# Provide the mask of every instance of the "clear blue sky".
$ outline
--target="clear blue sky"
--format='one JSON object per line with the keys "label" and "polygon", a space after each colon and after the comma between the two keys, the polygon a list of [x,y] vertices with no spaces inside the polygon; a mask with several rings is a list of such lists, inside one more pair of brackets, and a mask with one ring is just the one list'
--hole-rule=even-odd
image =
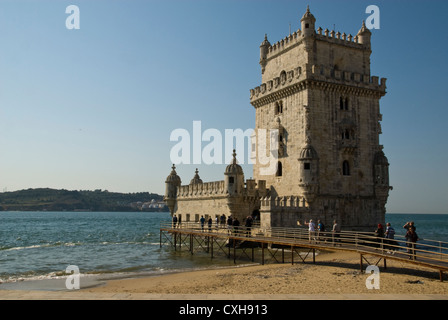
{"label": "clear blue sky", "polygon": [[[284,1],[227,0],[139,1],[66,1],[60,0],[46,1],[0,0],[0,191],[44,187],[73,190],[105,189],[120,192],[148,191],[163,194],[165,177],[170,173],[170,150],[176,143],[170,141],[170,133],[176,128],[184,128],[191,132],[193,121],[202,121],[202,129],[246,129],[254,127],[254,110],[249,101],[249,89],[260,85],[259,46],[266,32],[272,44],[288,35],[290,23],[293,31],[300,27],[300,20],[308,3],[317,20],[315,25],[356,35],[366,17],[365,8],[372,3],[380,8],[380,30],[373,30],[371,65],[371,74],[387,78],[387,94],[381,101],[381,111],[383,115],[381,143],[389,160],[392,190],[387,207],[389,213],[448,213],[448,124],[448,101],[446,88],[448,40],[446,25],[448,1]],[[225,165],[202,165],[180,165],[177,170],[184,183],[189,183],[197,166],[204,181],[222,180]],[[80,30],[66,29],[66,6],[76,4],[80,10]],[[251,166],[245,164],[244,168],[247,179],[252,176]]]}

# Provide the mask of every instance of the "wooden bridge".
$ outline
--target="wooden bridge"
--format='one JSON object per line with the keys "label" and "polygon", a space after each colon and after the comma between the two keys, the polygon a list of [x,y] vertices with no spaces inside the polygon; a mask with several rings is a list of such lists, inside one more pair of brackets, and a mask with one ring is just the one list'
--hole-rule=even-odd
{"label": "wooden bridge", "polygon": [[[310,233],[306,228],[275,228],[263,229],[258,227],[250,228],[242,226],[236,228],[225,225],[202,226],[197,222],[188,222],[175,226],[170,223],[160,224],[160,245],[169,244],[176,250],[188,249],[191,254],[198,251],[205,251],[213,258],[219,254],[223,254],[229,259],[233,258],[234,262],[243,257],[255,262],[255,251],[259,255],[261,250],[261,264],[271,261],[283,263],[288,260],[293,264],[298,257],[304,264],[309,256],[315,264],[316,251],[344,251],[358,253],[360,257],[360,268],[362,272],[364,264],[369,265],[378,265],[382,260],[384,268],[387,268],[387,259],[401,261],[416,266],[420,266],[439,271],[439,279],[443,282],[444,272],[448,270],[448,242],[426,240],[419,242],[414,247],[409,247],[405,237],[396,235],[394,240],[377,237],[372,233],[360,232],[318,232]],[[368,262],[367,258],[376,260]],[[284,253],[288,253],[289,257]]]}

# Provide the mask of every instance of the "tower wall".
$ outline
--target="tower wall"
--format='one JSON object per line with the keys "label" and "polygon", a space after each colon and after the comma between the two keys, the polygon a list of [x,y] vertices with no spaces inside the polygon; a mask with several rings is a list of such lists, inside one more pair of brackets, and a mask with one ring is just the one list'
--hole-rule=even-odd
{"label": "tower wall", "polygon": [[[296,227],[298,222],[312,219],[321,220],[329,227],[336,219],[343,229],[372,231],[377,224],[385,222],[385,206],[389,193],[389,164],[379,142],[381,116],[379,101],[386,93],[386,79],[370,75],[371,35],[364,23],[355,36],[320,28],[315,30],[315,19],[308,8],[301,21],[301,29],[271,45],[266,36],[260,47],[261,85],[250,90],[250,102],[255,109],[255,139],[252,143],[258,156],[253,167],[253,178],[245,181],[242,169],[237,163],[235,151],[232,163],[226,167],[223,181],[203,183],[197,172],[189,185],[182,185],[174,169],[166,181],[167,187],[165,198],[172,214],[182,215],[182,221],[197,221],[201,215],[214,217],[222,215],[237,217],[241,222],[249,215],[259,211],[262,227]],[[267,173],[262,171],[268,166],[260,161],[260,153],[271,150],[271,142],[278,151],[278,158],[274,159],[277,169]],[[276,141],[269,138],[269,130],[278,130],[279,135]],[[260,148],[260,140],[266,141],[266,149]],[[257,138],[265,129],[268,136]]]}
{"label": "tower wall", "polygon": [[[302,29],[269,46],[266,36],[264,43],[266,54],[262,64],[262,84],[250,90],[251,104],[255,107],[256,121],[256,134],[261,129],[274,129],[280,122],[284,131],[284,153],[277,158],[282,168],[282,174],[261,175],[264,164],[257,162],[254,166],[254,178],[267,180],[271,197],[303,197],[307,203],[307,210],[275,207],[262,209],[262,213],[271,224],[294,224],[294,219],[322,219],[328,224],[337,219],[350,229],[371,230],[379,223],[384,223],[385,207],[390,186],[377,176],[388,177],[388,165],[375,165],[374,160],[382,147],[379,143],[379,134],[381,133],[379,99],[386,94],[386,79],[370,75],[370,31],[363,25],[356,35],[314,28],[315,19],[308,9],[301,21]],[[300,155],[312,149],[315,155],[309,159]],[[287,214],[289,218],[281,218],[281,214]],[[280,113],[278,105],[282,106]]]}

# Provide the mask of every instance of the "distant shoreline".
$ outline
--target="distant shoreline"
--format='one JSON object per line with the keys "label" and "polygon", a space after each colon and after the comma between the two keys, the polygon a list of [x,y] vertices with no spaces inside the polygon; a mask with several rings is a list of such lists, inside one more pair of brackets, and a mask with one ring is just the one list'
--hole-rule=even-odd
{"label": "distant shoreline", "polygon": [[132,193],[121,193],[98,189],[93,191],[87,190],[73,190],[41,188],[29,189],[10,192],[4,192],[0,193],[0,211],[21,211],[58,212],[62,211],[73,212],[140,212],[169,212],[163,200],[163,196],[155,193],[144,192]]}

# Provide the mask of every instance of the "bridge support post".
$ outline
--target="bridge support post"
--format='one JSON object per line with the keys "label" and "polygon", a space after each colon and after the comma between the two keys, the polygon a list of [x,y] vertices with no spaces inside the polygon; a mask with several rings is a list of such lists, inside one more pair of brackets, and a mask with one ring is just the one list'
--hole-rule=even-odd
{"label": "bridge support post", "polygon": [[173,232],[174,240],[174,250],[177,251],[177,249],[176,245],[177,245],[176,241],[177,239],[176,232]]}
{"label": "bridge support post", "polygon": [[212,237],[210,237],[211,241],[211,249],[210,247],[211,251],[211,259],[213,259],[213,244],[214,238]]}
{"label": "bridge support post", "polygon": [[263,241],[261,245],[262,247],[262,265],[264,265],[264,245]]}
{"label": "bridge support post", "polygon": [[362,274],[363,270],[363,256],[364,255],[360,254],[360,271]]}
{"label": "bridge support post", "polygon": [[294,265],[294,248],[295,247],[291,246],[291,264]]}
{"label": "bridge support post", "polygon": [[233,243],[233,250],[234,260],[234,264],[236,264],[236,241],[234,238]]}

